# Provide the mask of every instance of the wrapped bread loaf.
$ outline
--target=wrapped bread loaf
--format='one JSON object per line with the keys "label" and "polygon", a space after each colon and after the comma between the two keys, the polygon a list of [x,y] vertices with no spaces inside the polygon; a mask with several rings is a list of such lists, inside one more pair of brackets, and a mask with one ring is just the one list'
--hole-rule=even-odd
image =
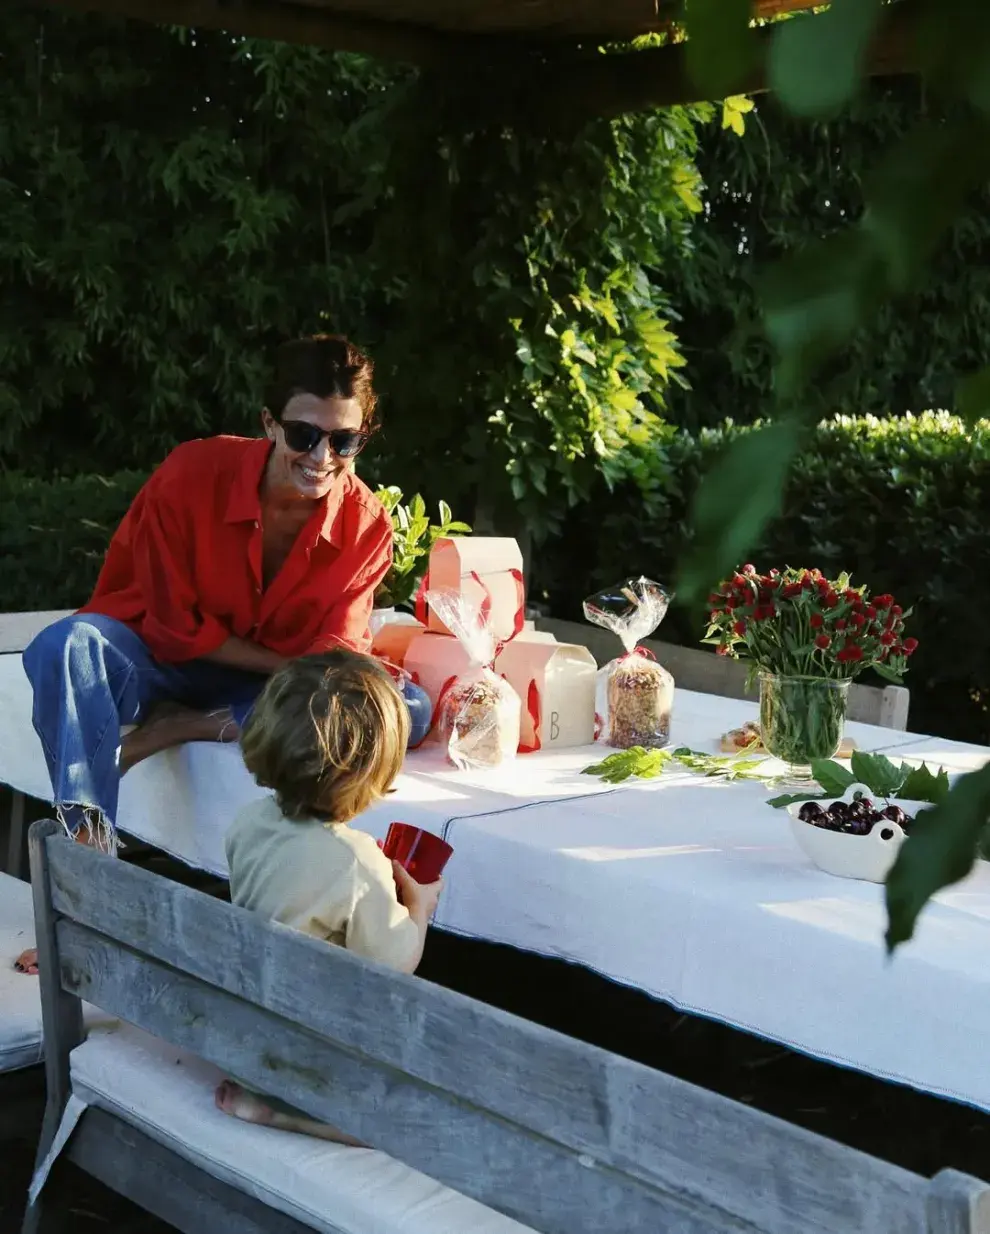
{"label": "wrapped bread loaf", "polygon": [[493,671],[497,643],[481,608],[458,593],[431,589],[427,597],[432,609],[468,653],[472,668],[458,676],[445,688],[438,704],[437,728],[451,761],[461,769],[494,767],[516,756],[520,740],[521,702],[514,689]]}
{"label": "wrapped bread loaf", "polygon": [[645,578],[631,579],[588,598],[584,603],[584,612],[588,620],[616,633],[625,648],[625,654],[604,666],[599,672],[600,722],[599,739],[618,748],[642,747],[661,748],[669,743],[675,679],[647,649],[636,646],[637,642],[653,633],[667,611],[669,597],[660,585]]}
{"label": "wrapped bread loaf", "polygon": [[459,767],[494,767],[515,756],[519,745],[520,705],[518,697],[508,684],[488,669],[484,669],[479,677],[458,680],[447,692],[441,705],[438,723],[441,739],[447,743],[448,757]]}
{"label": "wrapped bread loaf", "polygon": [[662,665],[635,649],[631,654],[611,662],[607,683],[608,743],[619,748],[638,746],[652,749],[665,746],[669,743],[674,686],[673,676]]}

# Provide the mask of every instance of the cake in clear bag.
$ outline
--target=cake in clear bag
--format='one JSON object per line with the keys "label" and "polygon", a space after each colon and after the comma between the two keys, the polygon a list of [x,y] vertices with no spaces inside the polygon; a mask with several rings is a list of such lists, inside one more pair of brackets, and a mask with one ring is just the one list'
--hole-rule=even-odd
{"label": "cake in clear bag", "polygon": [[583,608],[586,619],[615,633],[622,643],[626,653],[610,662],[599,671],[598,710],[602,723],[599,739],[617,748],[660,748],[669,744],[674,688],[674,679],[667,669],[657,662],[650,651],[636,645],[654,632],[667,612],[670,596],[659,583],[640,577],[609,587],[585,600]]}
{"label": "cake in clear bag", "polygon": [[470,658],[472,668],[458,676],[444,688],[437,707],[437,730],[451,761],[461,769],[494,767],[516,756],[520,740],[521,704],[518,695],[509,683],[492,671],[498,645],[481,607],[455,592],[430,590],[427,597],[432,609],[460,643]]}

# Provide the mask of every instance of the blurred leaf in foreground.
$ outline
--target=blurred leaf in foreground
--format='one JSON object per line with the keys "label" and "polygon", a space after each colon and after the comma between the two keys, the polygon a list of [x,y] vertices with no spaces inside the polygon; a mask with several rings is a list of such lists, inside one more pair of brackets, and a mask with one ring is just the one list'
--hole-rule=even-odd
{"label": "blurred leaf in foreground", "polygon": [[901,847],[894,865],[886,879],[886,900],[888,915],[886,941],[889,952],[912,937],[917,918],[928,899],[939,890],[964,878],[972,868],[977,856],[980,839],[990,814],[990,763],[979,771],[961,777],[941,803],[917,815],[911,834]]}
{"label": "blurred leaf in foreground", "polygon": [[713,581],[737,565],[740,558],[753,544],[767,522],[779,509],[788,468],[800,442],[802,426],[797,418],[789,416],[734,441],[703,478],[695,499],[691,524],[695,533],[695,539],[681,565],[676,590],[686,604],[696,604],[710,588]]}

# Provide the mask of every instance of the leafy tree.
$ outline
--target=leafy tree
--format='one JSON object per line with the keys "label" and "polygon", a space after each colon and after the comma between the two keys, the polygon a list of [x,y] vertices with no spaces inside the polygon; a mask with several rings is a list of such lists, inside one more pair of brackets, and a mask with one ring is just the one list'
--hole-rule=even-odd
{"label": "leafy tree", "polygon": [[269,350],[279,339],[345,316],[355,292],[337,255],[355,241],[348,227],[329,221],[350,194],[342,185],[340,150],[354,140],[370,96],[391,81],[389,72],[359,58],[86,16],[64,15],[19,3],[5,6],[0,31],[0,293],[0,458],[36,471],[152,465],[178,440],[215,431],[250,431],[256,422]]}
{"label": "leafy tree", "polygon": [[550,535],[599,474],[609,483],[646,474],[638,447],[663,441],[666,393],[683,378],[664,266],[691,248],[691,222],[702,206],[694,127],[710,108],[677,108],[558,130],[521,111],[508,122],[463,105],[471,84],[312,49],[44,11],[20,2],[9,9],[0,38],[6,73],[0,88],[0,204],[7,224],[0,238],[0,451],[6,464],[37,471],[153,465],[176,440],[214,431],[251,431],[260,402],[268,351],[283,336],[327,326],[346,331],[371,348],[378,362],[388,431],[362,464],[370,481],[399,485],[480,513],[480,525]]}
{"label": "leafy tree", "polygon": [[[672,390],[667,414],[677,425],[695,431],[730,416],[739,424],[762,418],[773,402],[772,351],[760,320],[761,304],[754,285],[762,268],[848,227],[863,214],[864,181],[885,150],[937,107],[917,78],[903,76],[871,82],[840,116],[821,120],[795,117],[768,95],[758,100],[741,139],[711,123],[700,131],[698,165],[706,185],[706,211],[694,229],[691,258],[663,273],[682,319],[678,331],[691,386]],[[884,415],[952,405],[956,371],[976,368],[990,360],[990,272],[985,257],[990,240],[990,199],[983,193],[976,208],[954,222],[932,263],[930,275],[913,295],[883,304],[873,321],[862,323],[806,390],[818,414]]]}
{"label": "leafy tree", "polygon": [[710,108],[679,108],[590,124],[574,137],[494,121],[465,126],[451,91],[426,78],[386,105],[388,114],[376,128],[393,153],[381,156],[382,185],[367,205],[377,223],[364,280],[390,289],[383,332],[376,347],[393,409],[389,453],[428,459],[432,481],[453,498],[466,484],[478,492],[478,524],[551,535],[600,474],[609,484],[644,472],[639,447],[663,439],[666,392],[683,379],[670,298],[662,285],[662,270],[670,257],[690,251],[692,218],[701,210],[701,182],[693,161],[696,145],[695,123],[710,114]]}

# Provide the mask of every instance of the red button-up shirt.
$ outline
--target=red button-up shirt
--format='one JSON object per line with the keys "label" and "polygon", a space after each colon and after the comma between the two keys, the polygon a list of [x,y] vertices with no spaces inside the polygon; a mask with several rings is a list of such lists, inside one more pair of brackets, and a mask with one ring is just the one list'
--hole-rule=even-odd
{"label": "red button-up shirt", "polygon": [[113,537],[93,595],[81,612],[98,612],[122,621],[139,634],[159,661],[178,663],[211,654],[231,635],[256,642],[288,658],[343,645],[365,652],[370,648],[368,625],[375,591],[392,562],[392,526],[387,512],[366,486],[350,472],[341,476],[304,526],[280,570],[265,590],[262,578],[262,538],[259,487],[270,448],[268,441],[221,436],[184,443],[175,449],[142,487]]}

